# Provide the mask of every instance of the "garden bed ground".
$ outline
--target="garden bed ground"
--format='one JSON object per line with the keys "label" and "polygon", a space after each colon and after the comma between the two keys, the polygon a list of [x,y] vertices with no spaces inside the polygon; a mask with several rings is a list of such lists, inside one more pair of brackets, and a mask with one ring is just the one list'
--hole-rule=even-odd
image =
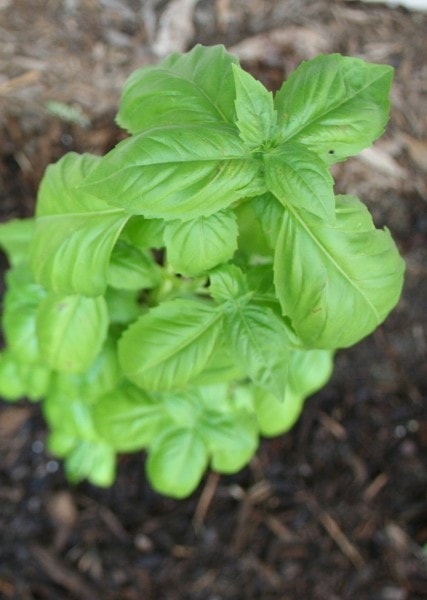
{"label": "garden bed ground", "polygon": [[[207,476],[199,490],[186,501],[171,501],[152,493],[144,477],[144,455],[122,456],[117,481],[111,489],[97,489],[85,483],[74,488],[66,483],[60,463],[45,450],[46,430],[38,405],[0,403],[0,600],[413,600],[427,598],[427,564],[423,547],[427,541],[427,182],[427,62],[427,16],[377,5],[334,0],[138,0],[33,0],[0,0],[0,220],[32,215],[37,187],[46,166],[69,150],[103,153],[122,136],[113,123],[121,85],[130,71],[174,49],[183,50],[197,43],[223,43],[240,56],[243,65],[273,90],[301,61],[322,52],[339,52],[396,67],[391,122],[384,137],[371,149],[335,168],[338,190],[358,194],[369,204],[378,225],[388,224],[407,262],[406,288],[399,306],[376,333],[352,349],[337,353],[335,374],[326,388],[308,401],[302,419],[289,435],[264,442],[251,465],[235,477]],[[172,6],[173,19],[166,18]]]}

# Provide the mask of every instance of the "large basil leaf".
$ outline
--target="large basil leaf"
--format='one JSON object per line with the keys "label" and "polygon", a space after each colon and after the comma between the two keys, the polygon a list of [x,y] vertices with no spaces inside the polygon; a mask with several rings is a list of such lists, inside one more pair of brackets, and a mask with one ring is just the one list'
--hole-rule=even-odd
{"label": "large basil leaf", "polygon": [[134,136],[119,143],[101,162],[86,179],[84,189],[112,205],[149,218],[156,218],[188,220],[209,215],[229,206],[245,195],[254,195],[264,190],[257,177],[260,163],[252,157],[234,130],[229,125],[179,125],[159,127]]}
{"label": "large basil leaf", "polygon": [[119,343],[119,358],[125,375],[139,387],[154,390],[166,390],[184,385],[204,368],[214,349],[219,334],[222,328],[222,313],[198,301],[178,299],[163,303],[139,318],[123,335]]}
{"label": "large basil leaf", "polygon": [[319,157],[299,144],[288,144],[283,146],[278,150],[265,156],[266,179],[269,190],[284,206],[290,205],[307,211],[330,223],[335,222],[335,200],[333,188],[333,179],[326,166]]}
{"label": "large basil leaf", "polygon": [[284,212],[282,227],[277,244],[275,260],[275,285],[284,315],[289,316],[296,332],[308,347],[327,348],[347,347],[355,343],[370,333],[382,322],[398,300],[402,288],[404,264],[388,230],[376,230],[368,210],[357,198],[350,196],[337,196],[336,225],[328,225],[305,213],[289,209]]}
{"label": "large basil leaf", "polygon": [[30,249],[31,264],[36,281],[52,291],[70,294],[79,293],[91,296],[101,295],[107,287],[108,266],[112,250],[121,231],[129,218],[122,210],[114,208],[78,187],[84,179],[100,161],[99,157],[69,153],[54,165],[49,166],[40,186],[37,208],[37,216],[35,232]]}
{"label": "large basil leaf", "polygon": [[106,337],[108,325],[108,313],[104,297],[91,298],[78,295],[65,296],[60,294],[50,293],[41,303],[37,311],[36,322],[36,330],[41,356],[50,368],[68,373],[79,373],[85,371],[92,363],[100,351]]}
{"label": "large basil leaf", "polygon": [[275,105],[278,112],[278,125],[280,129],[280,136],[283,141],[297,141],[305,145],[329,164],[355,154],[372,143],[383,131],[388,118],[390,104],[387,95],[393,77],[393,68],[387,65],[370,64],[358,58],[344,57],[338,54],[322,55],[300,65],[283,85],[275,98]]}
{"label": "large basil leaf", "polygon": [[215,46],[208,48],[197,45],[187,54],[173,54],[157,65],[143,67],[132,74],[124,86],[117,121],[120,126],[135,134],[155,126],[182,124],[200,124],[208,122],[233,122],[235,89],[231,66],[238,60],[226,52],[223,46]]}
{"label": "large basil leaf", "polygon": [[237,247],[237,239],[238,231],[235,214],[232,210],[218,212],[208,217],[200,217],[191,221],[172,221],[167,223],[165,233],[165,239],[168,261],[177,273],[191,277],[207,271],[219,264],[228,261],[233,255]]}

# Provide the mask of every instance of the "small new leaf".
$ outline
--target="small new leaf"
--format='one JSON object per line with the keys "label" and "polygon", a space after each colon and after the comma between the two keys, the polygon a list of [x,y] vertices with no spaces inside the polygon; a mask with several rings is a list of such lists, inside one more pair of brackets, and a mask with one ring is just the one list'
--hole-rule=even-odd
{"label": "small new leaf", "polygon": [[252,149],[261,149],[265,143],[271,138],[275,130],[277,114],[274,108],[273,95],[262,84],[242,69],[237,65],[233,65],[233,72],[236,90],[236,98],[235,102],[237,118],[236,124],[240,132],[240,136],[247,146]]}
{"label": "small new leaf", "polygon": [[226,210],[207,217],[200,217],[191,221],[171,221],[167,223],[165,231],[165,239],[168,261],[176,272],[189,277],[193,277],[209,270],[221,263],[226,262],[231,259],[237,247],[237,241],[238,229],[235,215],[232,210]]}

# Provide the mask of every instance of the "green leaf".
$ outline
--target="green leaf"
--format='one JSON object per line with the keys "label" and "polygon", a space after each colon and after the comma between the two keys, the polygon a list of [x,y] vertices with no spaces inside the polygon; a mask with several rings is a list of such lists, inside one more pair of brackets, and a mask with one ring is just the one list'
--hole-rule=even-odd
{"label": "green leaf", "polygon": [[277,115],[274,107],[273,96],[261,83],[237,65],[233,65],[233,72],[236,90],[236,98],[235,102],[237,118],[236,124],[239,129],[241,138],[249,148],[254,149],[262,148],[263,144],[271,138],[275,128]]}
{"label": "green leaf", "polygon": [[159,432],[164,420],[164,413],[163,406],[159,398],[148,394],[144,391],[128,383],[125,383],[101,398],[94,407],[93,416],[96,429],[101,437],[105,439],[116,451],[125,452],[132,452],[148,446]]}
{"label": "green leaf", "polygon": [[6,275],[7,290],[4,296],[4,302],[2,320],[3,332],[9,349],[20,362],[33,363],[39,362],[40,358],[39,348],[36,333],[36,311],[46,292],[42,287],[32,281],[28,267],[22,266],[12,268]]}
{"label": "green leaf", "polygon": [[287,144],[264,157],[267,186],[269,190],[285,207],[290,205],[300,210],[303,209],[317,216],[328,223],[335,223],[335,200],[333,188],[333,179],[325,164],[317,155],[298,144]]}
{"label": "green leaf", "polygon": [[302,411],[305,398],[320,389],[328,380],[332,372],[332,353],[325,350],[295,350],[291,350],[289,365],[289,374],[284,401],[279,402],[273,394],[259,388],[255,389],[254,398],[254,406],[260,429],[262,435],[270,437],[276,436],[290,430],[296,422]]}
{"label": "green leaf", "polygon": [[142,307],[139,303],[140,290],[120,290],[112,288],[107,288],[105,298],[107,305],[110,323],[128,324],[138,318],[142,311]]}
{"label": "green leaf", "polygon": [[115,209],[79,188],[80,184],[99,162],[99,157],[69,153],[54,165],[49,166],[40,186],[37,207],[37,218],[35,232],[30,249],[31,264],[36,281],[52,291],[70,294],[79,293],[91,296],[97,296],[104,292],[107,285],[108,267],[111,253],[118,237],[129,217],[121,209]]}
{"label": "green leaf", "polygon": [[208,451],[199,433],[194,429],[182,427],[167,430],[157,438],[150,449],[147,464],[147,473],[153,488],[162,494],[178,499],[183,498],[191,494],[199,484],[208,463]]}
{"label": "green leaf", "polygon": [[226,382],[238,379],[243,379],[246,375],[239,366],[237,366],[233,356],[230,354],[229,350],[222,341],[219,341],[207,363],[201,373],[191,380],[191,383],[198,386],[208,386],[216,384],[219,382]]}
{"label": "green leaf", "polygon": [[[84,479],[88,479],[93,484],[97,486],[106,487],[111,486],[115,479],[116,463],[115,453],[111,446],[103,441],[92,442],[84,440],[77,443],[69,453],[65,456],[65,470],[68,478],[72,483],[77,483]],[[51,451],[55,452],[55,443],[51,440],[49,446]]]}
{"label": "green leaf", "polygon": [[222,327],[222,314],[206,304],[195,301],[177,299],[160,305],[139,318],[123,335],[119,343],[119,358],[125,375],[139,387],[154,390],[166,390],[184,385],[204,368],[212,353],[217,339]]}
{"label": "green leaf", "polygon": [[41,355],[49,367],[55,370],[71,373],[78,373],[87,369],[99,353],[106,337],[108,325],[108,313],[104,297],[90,298],[78,295],[66,295],[51,293],[41,302],[37,312],[36,329]]}
{"label": "green leaf", "polygon": [[307,346],[321,348],[334,348],[350,346],[372,332],[385,318],[398,301],[402,289],[404,264],[388,231],[375,229],[371,216],[366,208],[357,198],[349,196],[337,196],[336,225],[328,225],[309,215],[290,209],[285,211],[275,257],[275,287],[284,315],[289,316],[296,332]]}
{"label": "green leaf", "polygon": [[0,246],[6,253],[10,264],[13,266],[28,262],[28,249],[34,230],[34,219],[15,219],[5,223],[0,223]]}
{"label": "green leaf", "polygon": [[76,193],[76,189],[101,161],[101,157],[88,154],[78,154],[70,151],[55,163],[48,166],[40,184],[37,197],[36,212],[36,218],[55,215],[62,215],[70,212],[70,206],[78,213],[96,212],[105,208],[105,203],[90,194],[80,192]]}
{"label": "green leaf", "polygon": [[59,413],[57,419],[58,423],[62,422],[60,414],[64,403],[81,402],[88,405],[93,405],[102,396],[104,396],[117,388],[122,379],[122,374],[118,364],[116,349],[116,344],[114,340],[107,339],[99,354],[91,365],[82,373],[77,374],[60,372],[56,372],[53,374],[47,401],[48,405],[58,409]]}
{"label": "green leaf", "polygon": [[168,261],[176,272],[189,277],[193,277],[209,270],[219,264],[231,259],[237,247],[237,238],[238,232],[235,214],[232,210],[227,210],[205,217],[200,217],[191,221],[171,221],[166,224],[165,239]]}
{"label": "green leaf", "polygon": [[146,251],[142,251],[120,240],[119,240],[113,250],[109,267],[108,278],[109,285],[116,288],[126,290],[149,289],[154,287],[160,282],[159,271],[152,256]]}
{"label": "green leaf", "polygon": [[275,105],[278,112],[278,122],[281,141],[297,141],[316,153],[326,162],[333,163],[355,154],[372,143],[375,139],[381,135],[387,122],[390,103],[387,97],[391,84],[393,73],[392,67],[385,65],[369,64],[360,59],[331,54],[326,56],[322,55],[300,65],[283,85],[275,98]]}
{"label": "green leaf", "polygon": [[264,231],[252,205],[252,201],[250,200],[240,204],[235,208],[235,212],[237,219],[239,232],[238,241],[238,252],[234,258],[235,262],[246,267],[254,262],[263,261],[265,257],[271,255],[271,250]]}
{"label": "green leaf", "polygon": [[16,401],[23,398],[26,394],[26,385],[21,376],[19,367],[19,363],[10,351],[4,351],[0,353],[0,399],[8,401]]}
{"label": "green leaf", "polygon": [[258,428],[256,419],[246,411],[238,410],[230,410],[230,414],[222,414],[214,411],[205,414],[200,427],[200,431],[212,457],[211,462],[212,469],[223,474],[231,474],[240,470],[248,463],[255,453],[258,445]]}
{"label": "green leaf", "polygon": [[208,48],[197,45],[187,54],[173,54],[159,64],[141,68],[133,73],[124,86],[117,121],[119,125],[134,134],[155,126],[173,125],[177,123],[186,124],[200,124],[208,122],[233,122],[235,89],[231,66],[238,60],[226,52],[224,46],[213,46]]}
{"label": "green leaf", "polygon": [[126,224],[121,234],[120,239],[141,250],[153,248],[158,249],[164,247],[164,240],[163,238],[165,226],[165,222],[161,219],[146,219],[141,216],[132,216]]}
{"label": "green leaf", "polygon": [[242,297],[248,294],[249,291],[245,275],[240,268],[234,265],[222,265],[214,269],[213,269],[209,275],[210,282],[209,291],[211,295],[217,302],[221,303],[230,300],[238,300]]}
{"label": "green leaf", "polygon": [[252,158],[235,131],[227,125],[178,125],[156,128],[122,141],[106,156],[85,181],[84,189],[109,203],[134,214],[140,214],[148,218],[153,218],[189,220],[203,216],[208,216],[229,206],[244,196],[259,193],[260,185],[258,178],[259,162]]}
{"label": "green leaf", "polygon": [[227,310],[225,314],[225,333],[228,343],[234,351],[236,363],[242,368],[254,383],[270,391],[280,399],[283,399],[287,380],[288,366],[288,336],[286,328],[282,322],[271,310],[248,304],[237,303],[226,306]]}
{"label": "green leaf", "polygon": [[283,204],[279,202],[275,196],[272,193],[268,192],[266,194],[253,198],[249,202],[261,224],[264,233],[270,247],[270,248],[275,249],[279,235],[282,222],[284,209]]}

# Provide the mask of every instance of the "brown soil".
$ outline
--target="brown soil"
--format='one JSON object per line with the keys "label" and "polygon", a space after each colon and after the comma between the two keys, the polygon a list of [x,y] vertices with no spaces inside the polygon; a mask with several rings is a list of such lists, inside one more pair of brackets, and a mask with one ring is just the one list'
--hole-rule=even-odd
{"label": "brown soil", "polygon": [[[207,476],[200,489],[187,501],[171,501],[152,492],[144,477],[143,454],[122,457],[117,481],[110,490],[97,489],[85,483],[74,488],[66,483],[60,463],[45,451],[46,430],[38,405],[0,403],[0,600],[411,600],[427,598],[427,566],[424,546],[427,541],[427,325],[427,179],[427,68],[426,15],[344,0],[140,0],[0,0],[0,211],[2,220],[32,214],[37,187],[45,167],[68,150],[104,153],[122,136],[113,123],[121,86],[131,71],[174,49],[183,50],[197,43],[223,43],[241,57],[243,65],[273,89],[302,61],[321,52],[336,52],[394,65],[396,73],[392,96],[392,117],[385,136],[371,150],[336,167],[337,190],[358,194],[368,203],[379,225],[388,224],[407,262],[406,288],[399,306],[376,333],[352,349],[338,353],[335,374],[326,388],[309,400],[301,420],[290,434],[264,443],[249,467],[234,477]],[[51,113],[48,102],[62,102],[78,111],[70,122]],[[174,19],[167,21],[167,10],[174,8]]]}

